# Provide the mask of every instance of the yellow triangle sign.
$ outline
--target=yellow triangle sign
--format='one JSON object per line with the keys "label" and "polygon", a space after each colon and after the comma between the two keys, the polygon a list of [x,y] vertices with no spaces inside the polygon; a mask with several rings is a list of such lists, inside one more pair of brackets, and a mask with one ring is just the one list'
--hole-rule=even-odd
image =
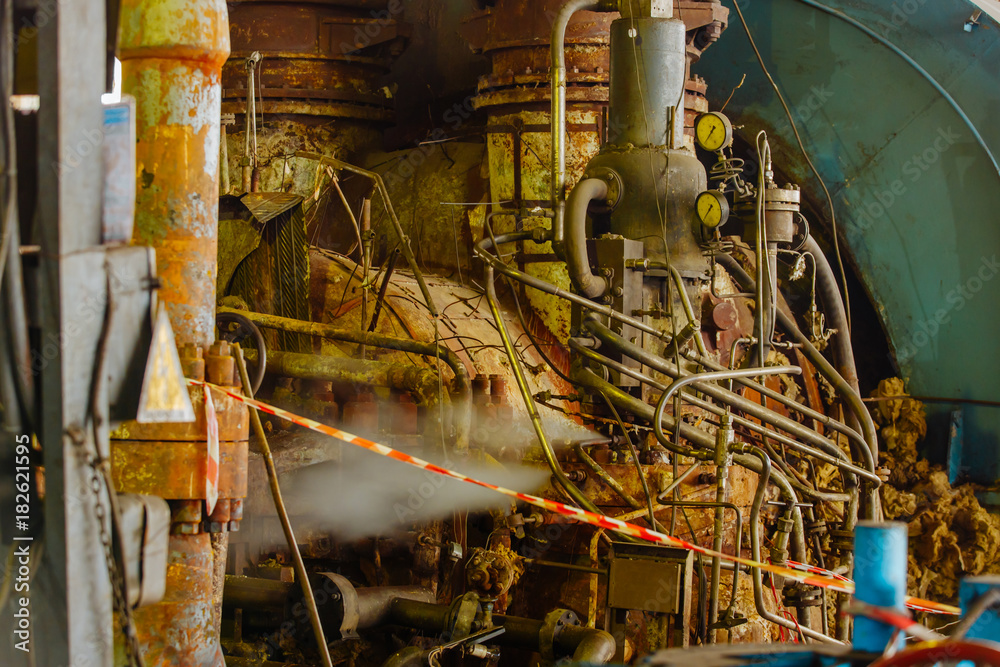
{"label": "yellow triangle sign", "polygon": [[170,423],[193,422],[195,417],[179,357],[173,332],[165,308],[161,305],[156,320],[140,396],[138,413],[136,419],[140,423]]}

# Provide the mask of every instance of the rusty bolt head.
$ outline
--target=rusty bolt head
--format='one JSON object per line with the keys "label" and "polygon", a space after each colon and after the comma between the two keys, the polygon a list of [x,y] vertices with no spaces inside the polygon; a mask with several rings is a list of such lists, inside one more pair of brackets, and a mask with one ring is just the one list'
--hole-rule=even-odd
{"label": "rusty bolt head", "polygon": [[223,340],[219,340],[212,344],[209,354],[212,356],[229,356],[231,353],[229,343]]}
{"label": "rusty bolt head", "polygon": [[171,533],[177,535],[196,535],[201,533],[201,527],[200,523],[188,523],[174,523],[171,528]]}
{"label": "rusty bolt head", "polygon": [[235,374],[235,360],[231,355],[231,346],[225,341],[216,341],[210,348],[208,357],[206,361],[207,379],[213,383],[224,386],[230,386],[234,384]]}
{"label": "rusty bolt head", "polygon": [[205,380],[205,362],[203,358],[203,351],[201,347],[191,344],[186,344],[181,347],[179,351],[179,356],[182,368],[182,372],[186,378],[197,380]]}
{"label": "rusty bolt head", "polygon": [[240,521],[230,521],[228,524],[228,532],[239,532],[240,526]]}
{"label": "rusty bolt head", "polygon": [[205,522],[205,532],[216,534],[227,532],[228,523],[214,522]]}
{"label": "rusty bolt head", "polygon": [[179,357],[182,359],[199,359],[203,357],[203,351],[201,347],[193,344],[184,344],[179,351]]}

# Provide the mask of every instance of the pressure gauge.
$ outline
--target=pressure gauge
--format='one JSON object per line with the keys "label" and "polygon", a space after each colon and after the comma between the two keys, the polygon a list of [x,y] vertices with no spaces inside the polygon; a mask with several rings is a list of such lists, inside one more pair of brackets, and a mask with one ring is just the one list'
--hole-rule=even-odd
{"label": "pressure gauge", "polygon": [[697,198],[696,203],[696,209],[699,220],[707,227],[713,229],[725,223],[729,217],[730,211],[730,206],[728,201],[724,194],[716,190],[709,190],[701,193]]}
{"label": "pressure gauge", "polygon": [[718,112],[710,112],[699,115],[695,122],[695,135],[698,145],[708,151],[714,152],[728,147],[732,144],[733,136],[733,126],[726,116]]}

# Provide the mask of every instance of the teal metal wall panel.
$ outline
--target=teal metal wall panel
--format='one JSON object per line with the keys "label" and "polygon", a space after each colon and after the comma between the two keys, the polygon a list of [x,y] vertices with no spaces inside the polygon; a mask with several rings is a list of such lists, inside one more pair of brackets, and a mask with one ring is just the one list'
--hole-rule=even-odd
{"label": "teal metal wall panel", "polygon": [[[925,78],[896,54],[853,26],[796,0],[753,0],[740,3],[766,63],[794,112],[803,140],[835,199],[846,261],[853,263],[881,317],[899,369],[914,394],[993,401],[1000,400],[1000,369],[993,342],[1000,324],[1000,177],[965,122]],[[1000,151],[1000,29],[984,14],[981,27],[968,34],[962,26],[976,8],[965,0],[881,0],[854,2],[831,0],[826,4],[862,22],[905,51],[949,91],[996,154]],[[724,0],[731,10],[730,27],[693,70],[709,82],[709,100],[718,109],[746,72],[747,78],[726,109],[750,141],[760,128],[768,131],[779,168],[799,181],[823,210],[821,190],[802,159],[782,108],[761,71],[730,0]],[[1000,479],[1000,408],[968,406],[965,412],[965,467],[977,481]],[[952,405],[929,405],[932,420],[946,426]]]}

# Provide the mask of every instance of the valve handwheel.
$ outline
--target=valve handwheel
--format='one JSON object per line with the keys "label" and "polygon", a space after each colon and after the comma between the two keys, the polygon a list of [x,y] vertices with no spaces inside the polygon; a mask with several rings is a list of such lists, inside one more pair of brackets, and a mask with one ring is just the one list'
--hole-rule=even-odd
{"label": "valve handwheel", "polygon": [[241,344],[249,338],[253,338],[254,346],[257,351],[257,358],[256,367],[252,380],[253,390],[255,397],[259,390],[265,374],[267,358],[265,339],[259,328],[248,318],[242,314],[230,312],[221,312],[216,314],[216,326],[219,331],[220,339]]}

